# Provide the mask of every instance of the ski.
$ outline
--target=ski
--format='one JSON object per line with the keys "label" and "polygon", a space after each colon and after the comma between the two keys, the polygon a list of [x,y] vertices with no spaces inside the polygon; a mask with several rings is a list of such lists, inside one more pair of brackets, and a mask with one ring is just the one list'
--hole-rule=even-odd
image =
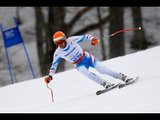
{"label": "ski", "polygon": [[98,90],[96,93],[96,95],[99,95],[106,92],[111,90],[115,88],[121,84],[119,83],[117,84],[116,84],[111,87],[107,89]]}
{"label": "ski", "polygon": [[125,86],[133,84],[138,78],[138,76],[136,76],[132,81],[127,83],[123,83],[119,84],[118,88],[120,89],[121,88],[125,87]]}

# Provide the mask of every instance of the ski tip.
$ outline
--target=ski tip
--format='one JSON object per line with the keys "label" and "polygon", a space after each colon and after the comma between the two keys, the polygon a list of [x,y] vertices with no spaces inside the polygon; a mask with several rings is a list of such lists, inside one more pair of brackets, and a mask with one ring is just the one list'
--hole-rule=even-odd
{"label": "ski tip", "polygon": [[125,86],[125,84],[121,84],[117,87],[120,89]]}
{"label": "ski tip", "polygon": [[101,94],[97,91],[96,94],[97,95]]}

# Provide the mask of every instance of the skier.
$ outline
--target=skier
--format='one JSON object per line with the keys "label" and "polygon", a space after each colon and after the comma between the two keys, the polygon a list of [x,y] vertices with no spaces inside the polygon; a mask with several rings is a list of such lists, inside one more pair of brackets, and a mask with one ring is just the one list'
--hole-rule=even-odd
{"label": "skier", "polygon": [[89,71],[89,67],[91,67],[95,69],[102,74],[105,74],[121,80],[127,83],[127,82],[132,81],[133,78],[128,77],[120,72],[114,71],[106,67],[90,53],[82,49],[78,43],[88,40],[90,40],[91,44],[92,45],[94,46],[98,44],[99,42],[99,40],[93,36],[88,34],[84,35],[76,36],[72,36],[67,38],[63,32],[61,31],[57,31],[53,36],[53,41],[58,47],[55,52],[53,56],[53,61],[51,67],[49,71],[49,75],[45,77],[44,81],[48,84],[51,80],[52,80],[57,68],[59,62],[61,58],[65,59],[65,60],[70,62],[75,66],[78,71],[90,79],[106,88],[106,89],[111,87],[115,85],[103,79],[94,73]]}

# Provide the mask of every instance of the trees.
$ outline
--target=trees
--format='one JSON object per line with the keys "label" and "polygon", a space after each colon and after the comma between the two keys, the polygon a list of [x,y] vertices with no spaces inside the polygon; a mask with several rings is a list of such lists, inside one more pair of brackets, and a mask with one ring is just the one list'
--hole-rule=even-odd
{"label": "trees", "polygon": [[[104,44],[105,40],[104,42],[103,37],[104,31],[103,26],[99,26],[99,28],[101,43],[100,41],[101,46],[102,60],[106,60],[108,58],[106,57],[107,55],[105,48],[106,48]],[[97,7],[97,16],[99,21],[103,20],[102,19],[102,16],[100,7]]]}
{"label": "trees", "polygon": [[142,27],[143,30],[141,31],[134,31],[134,33],[133,37],[131,41],[131,48],[140,50],[147,49],[149,45],[153,44],[148,41],[147,40],[145,34],[145,29],[143,29],[143,23],[142,14],[141,7],[131,7],[132,10],[133,24],[134,27],[140,27],[138,26]]}
{"label": "trees", "polygon": [[[92,23],[88,25],[86,25],[80,29],[76,31],[73,31],[74,26],[81,18],[84,15],[88,12],[94,8],[92,7],[85,7],[81,9],[77,12],[75,14],[69,22],[65,22],[65,19],[67,8],[63,7],[51,7],[47,8],[48,10],[48,17],[47,22],[44,21],[44,17],[45,17],[42,12],[42,9],[44,8],[39,7],[35,7],[36,18],[36,22],[37,42],[39,58],[40,62],[42,76],[48,74],[48,70],[51,65],[51,63],[53,59],[53,55],[56,48],[57,47],[53,44],[52,37],[53,33],[59,30],[62,30],[67,36],[74,35],[78,35],[83,34],[89,31],[94,30],[102,26],[107,22],[108,22],[110,16],[107,16],[101,19],[96,23]],[[64,61],[62,60],[58,67],[57,72],[65,70],[64,69]],[[45,44],[45,48],[43,47]]]}
{"label": "trees", "polygon": [[[103,13],[100,12],[102,8],[100,7],[79,7],[81,8],[73,7],[35,7],[36,18],[37,46],[38,46],[39,62],[41,67],[41,71],[42,75],[44,75],[48,74],[48,70],[51,65],[51,63],[53,59],[53,55],[56,48],[57,47],[53,44],[52,37],[53,33],[54,33],[59,30],[61,30],[68,36],[85,34],[90,31],[97,30],[101,31],[100,32],[100,39],[102,39],[105,31],[104,30],[104,25],[109,22],[109,34],[111,34],[119,30],[124,28],[124,20],[123,16],[124,12],[124,7],[107,7],[105,8],[109,8],[109,13],[108,10],[103,11]],[[124,33],[120,33],[115,36],[111,37],[108,42],[109,42],[109,57],[111,58],[123,55],[125,54]],[[135,49],[135,48],[142,49],[146,49],[149,44],[150,46],[150,43],[146,40],[145,35],[145,31],[134,31],[135,34],[131,42],[131,47]],[[142,18],[141,9],[138,7],[134,7],[132,8],[133,14],[133,19],[134,27],[142,27]],[[105,41],[101,41],[101,48],[102,60],[106,60],[106,54],[104,42]],[[58,67],[57,72],[63,71],[65,69],[64,66],[64,62],[66,62],[62,60]],[[66,22],[66,17],[70,11],[71,15],[70,19]],[[47,15],[45,16],[42,11],[45,9],[47,11]],[[90,22],[87,24],[84,23],[86,22],[82,20],[84,19]],[[80,27],[76,25],[79,21]],[[79,28],[75,30],[75,26]],[[106,12],[108,12],[108,14],[103,14]]]}
{"label": "trees", "polygon": [[41,7],[35,7],[35,12],[36,20],[35,24],[36,32],[37,43],[36,41],[37,45],[38,57],[41,74],[44,75],[46,72],[45,59],[46,55],[45,57],[45,51],[43,47],[45,45],[46,45],[45,41],[45,37],[44,33],[46,33],[46,29],[45,24],[43,13]]}
{"label": "trees", "polygon": [[[109,10],[110,14],[112,14],[112,16],[109,22],[110,22],[109,30],[110,34],[114,33],[116,31],[124,28],[123,21],[124,21],[123,18],[123,7],[110,7]],[[122,34],[119,34],[110,38],[109,42],[110,50],[110,58],[117,57],[125,54],[124,38],[124,33],[120,33]]]}

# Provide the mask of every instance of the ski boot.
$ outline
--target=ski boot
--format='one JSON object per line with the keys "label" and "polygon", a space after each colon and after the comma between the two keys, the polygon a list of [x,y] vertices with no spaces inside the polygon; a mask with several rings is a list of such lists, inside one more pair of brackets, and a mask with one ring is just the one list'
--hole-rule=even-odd
{"label": "ski boot", "polygon": [[134,79],[127,76],[121,73],[120,73],[118,78],[126,83],[129,83],[133,81]]}
{"label": "ski boot", "polygon": [[113,85],[114,87],[114,84],[108,82],[104,82],[103,81],[102,86],[107,89],[112,88]]}

